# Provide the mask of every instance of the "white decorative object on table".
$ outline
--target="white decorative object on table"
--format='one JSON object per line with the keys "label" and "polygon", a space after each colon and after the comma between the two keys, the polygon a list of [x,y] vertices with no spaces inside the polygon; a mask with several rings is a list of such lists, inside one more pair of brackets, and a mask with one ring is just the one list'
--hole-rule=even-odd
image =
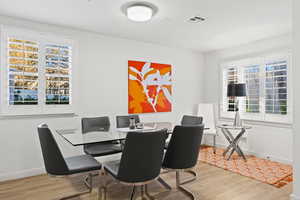
{"label": "white decorative object on table", "polygon": [[134,129],[130,129],[129,127],[123,128],[118,128],[117,130],[121,132],[136,132],[147,131],[154,130],[157,128],[154,126],[155,127],[145,126],[141,129],[136,128]]}

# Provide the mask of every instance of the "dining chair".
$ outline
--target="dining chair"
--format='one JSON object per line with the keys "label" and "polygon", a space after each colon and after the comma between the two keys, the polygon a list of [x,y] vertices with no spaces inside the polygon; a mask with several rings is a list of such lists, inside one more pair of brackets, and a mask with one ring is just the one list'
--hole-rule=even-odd
{"label": "dining chair", "polygon": [[216,126],[217,126],[216,122],[215,105],[213,104],[205,103],[201,103],[203,104],[198,104],[198,116],[204,117],[203,118],[203,123],[205,124],[205,128],[209,128],[205,130],[204,131],[204,136],[208,135],[213,137],[213,151],[215,155],[216,153],[216,138],[218,135],[217,129]]}
{"label": "dining chair", "polygon": [[[181,125],[193,126],[194,125],[201,125],[203,120],[203,118],[198,116],[186,115],[185,114],[182,118],[181,123]],[[167,149],[170,141],[170,140],[168,137],[165,147],[165,149]]]}
{"label": "dining chair", "polygon": [[182,117],[181,124],[182,125],[189,125],[187,126],[194,125],[201,125],[203,120],[203,118],[199,116],[185,115]]}
{"label": "dining chair", "polygon": [[116,124],[117,128],[124,128],[129,127],[130,123],[130,118],[134,118],[136,123],[140,123],[140,120],[139,115],[126,115],[124,116],[116,116]]}
{"label": "dining chair", "polygon": [[[197,177],[197,173],[191,169],[197,164],[200,148],[202,137],[203,136],[204,124],[196,126],[195,125],[191,126],[176,126],[172,134],[170,142],[165,154],[162,166],[164,170],[165,168],[169,172],[175,171],[176,175],[176,187],[194,199],[193,193],[181,186],[185,184],[194,181]],[[193,179],[186,180],[181,182],[180,177],[180,172],[187,172],[193,175]],[[166,188],[172,188],[168,184],[164,182],[160,178],[160,182],[169,187]]]}
{"label": "dining chair", "polygon": [[[89,174],[90,178],[92,175],[91,172],[96,170],[100,170],[102,166],[99,162],[95,160],[92,156],[88,155],[83,155],[64,158],[50,130],[46,124],[42,124],[38,126],[38,133],[42,152],[45,168],[47,173],[52,176],[64,176],[76,174],[86,172],[90,172]],[[68,199],[76,197],[85,194],[92,192],[92,177],[89,183],[88,191],[83,192],[75,194],[60,199]],[[100,193],[100,188],[99,191]]]}
{"label": "dining chair", "polygon": [[[148,192],[147,184],[155,180],[159,176],[162,164],[164,149],[165,140],[165,136],[167,133],[167,129],[162,130],[147,132],[130,132],[127,134],[126,141],[122,155],[120,160],[112,161],[108,162],[104,162],[103,166],[105,172],[109,174],[117,180],[122,184],[128,185],[132,185],[133,187],[131,195],[131,199],[133,199],[136,187],[137,186],[141,186],[141,196],[143,200],[146,194],[147,198],[154,199]],[[108,193],[107,192],[107,187],[104,188],[104,194]]]}
{"label": "dining chair", "polygon": [[105,128],[110,126],[110,121],[108,116],[104,116],[102,117],[98,117],[86,118],[82,118],[82,132],[85,133],[95,131],[99,131],[99,128],[101,131],[101,128]]}
{"label": "dining chair", "polygon": [[[122,152],[122,148],[121,145],[115,142],[105,142],[107,143],[95,144],[87,144],[83,146],[84,152],[89,155],[96,157],[110,155]],[[81,121],[82,123],[82,132],[83,134],[87,134],[90,132],[95,131],[99,131],[99,135],[102,132],[98,130],[104,130],[109,129],[110,125],[109,117],[105,116],[103,117],[84,118],[83,117]]]}

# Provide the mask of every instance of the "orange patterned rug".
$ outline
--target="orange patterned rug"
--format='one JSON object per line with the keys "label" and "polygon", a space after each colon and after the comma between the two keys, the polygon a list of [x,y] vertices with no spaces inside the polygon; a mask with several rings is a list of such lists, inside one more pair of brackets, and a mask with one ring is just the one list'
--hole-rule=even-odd
{"label": "orange patterned rug", "polygon": [[240,157],[236,153],[232,155],[231,159],[227,161],[223,156],[224,149],[217,148],[216,154],[213,153],[213,147],[206,146],[201,148],[199,156],[199,160],[212,165],[241,175],[252,178],[257,180],[274,186],[278,188],[282,187],[289,183],[293,181],[292,174],[293,168],[289,165],[276,162],[265,159],[259,158],[255,156],[247,156],[247,163]]}

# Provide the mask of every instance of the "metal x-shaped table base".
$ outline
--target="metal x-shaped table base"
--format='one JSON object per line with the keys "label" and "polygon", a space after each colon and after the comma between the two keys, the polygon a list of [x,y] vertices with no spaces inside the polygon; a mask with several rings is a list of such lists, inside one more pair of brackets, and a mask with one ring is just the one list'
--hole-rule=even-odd
{"label": "metal x-shaped table base", "polygon": [[228,160],[230,159],[234,152],[235,151],[237,152],[239,156],[240,156],[246,161],[247,161],[245,156],[238,144],[240,140],[244,134],[245,132],[245,128],[241,128],[241,130],[237,136],[235,137],[233,137],[232,133],[226,128],[221,128],[223,134],[230,144],[226,149],[223,154],[224,158],[225,157],[227,153],[231,150],[231,151],[227,159]]}

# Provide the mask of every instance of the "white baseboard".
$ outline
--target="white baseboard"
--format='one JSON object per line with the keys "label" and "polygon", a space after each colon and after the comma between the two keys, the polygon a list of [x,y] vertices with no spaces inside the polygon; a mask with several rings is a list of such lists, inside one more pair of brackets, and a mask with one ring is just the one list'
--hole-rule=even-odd
{"label": "white baseboard", "polygon": [[33,168],[35,169],[31,169],[19,171],[10,173],[6,173],[0,174],[0,182],[4,181],[17,179],[33,176],[43,174],[45,173],[45,169],[41,168]]}
{"label": "white baseboard", "polygon": [[[259,153],[249,151],[246,149],[242,151],[244,152],[244,153],[249,155],[253,155],[260,158],[269,159],[269,160],[276,161],[282,163],[291,165],[293,164],[292,160],[288,160],[283,158],[267,155],[266,155]],[[220,148],[225,148],[229,145],[227,145],[221,143],[217,143],[216,146]],[[209,145],[211,145],[210,143]]]}
{"label": "white baseboard", "polygon": [[300,197],[293,194],[290,195],[290,200],[300,200]]}
{"label": "white baseboard", "polygon": [[293,161],[291,160],[289,160],[279,157],[272,156],[259,153],[257,153],[249,151],[245,151],[246,154],[253,155],[257,157],[266,159],[282,163],[290,165],[293,165]]}

